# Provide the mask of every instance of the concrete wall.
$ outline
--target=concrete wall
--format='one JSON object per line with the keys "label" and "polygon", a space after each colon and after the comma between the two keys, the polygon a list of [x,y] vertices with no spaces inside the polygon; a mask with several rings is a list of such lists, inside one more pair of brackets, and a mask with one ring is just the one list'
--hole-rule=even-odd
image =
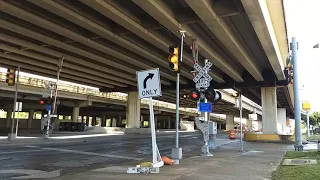
{"label": "concrete wall", "polygon": [[195,129],[194,125],[194,121],[180,121],[181,130],[184,130],[191,131]]}

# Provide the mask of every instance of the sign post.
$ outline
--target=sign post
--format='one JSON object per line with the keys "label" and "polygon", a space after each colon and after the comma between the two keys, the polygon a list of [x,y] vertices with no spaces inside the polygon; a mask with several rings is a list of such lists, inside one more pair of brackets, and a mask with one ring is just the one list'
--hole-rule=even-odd
{"label": "sign post", "polygon": [[152,142],[152,167],[137,167],[129,168],[127,169],[127,173],[140,173],[144,172],[149,173],[159,173],[159,168],[163,166],[165,164],[164,163],[161,159],[161,157],[156,143],[156,139],[155,124],[154,120],[153,101],[152,97],[157,97],[162,95],[161,89],[160,74],[158,67],[157,69],[153,69],[142,71],[137,71],[137,78],[139,97],[140,99],[145,98],[149,98],[150,123]]}
{"label": "sign post", "polygon": [[19,114],[22,110],[22,102],[16,102],[16,107],[15,111],[18,112],[17,120],[16,125],[16,130],[15,135],[17,138],[18,134],[19,120]]}

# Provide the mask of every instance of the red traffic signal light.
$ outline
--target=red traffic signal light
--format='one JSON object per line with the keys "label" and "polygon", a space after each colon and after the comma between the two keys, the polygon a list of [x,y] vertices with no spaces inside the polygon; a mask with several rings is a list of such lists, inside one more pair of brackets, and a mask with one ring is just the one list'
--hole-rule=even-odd
{"label": "red traffic signal light", "polygon": [[191,94],[190,96],[193,100],[197,100],[196,101],[200,99],[200,92],[198,90],[194,89],[195,90],[191,90]]}
{"label": "red traffic signal light", "polygon": [[40,104],[45,105],[52,105],[53,103],[53,98],[49,97],[45,98],[41,98],[39,101]]}
{"label": "red traffic signal light", "polygon": [[45,103],[42,98],[41,100],[40,98],[39,103],[43,105]]}

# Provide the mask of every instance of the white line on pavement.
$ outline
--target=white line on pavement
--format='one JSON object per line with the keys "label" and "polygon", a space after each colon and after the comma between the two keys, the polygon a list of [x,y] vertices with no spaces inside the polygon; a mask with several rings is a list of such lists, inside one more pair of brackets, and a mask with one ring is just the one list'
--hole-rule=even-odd
{"label": "white line on pavement", "polygon": [[0,152],[0,155],[7,154],[23,153],[33,152],[43,151],[45,151],[40,149],[38,150],[28,150],[14,151],[4,152]]}
{"label": "white line on pavement", "polygon": [[[123,159],[140,160],[144,159],[142,158],[133,157],[125,156],[115,155],[107,154],[103,154],[91,152],[80,151],[76,150],[63,149],[57,148],[40,148],[38,149],[44,150],[48,150],[64,152],[69,153],[81,154],[88,155],[98,156],[114,158]],[[24,147],[37,148],[36,146],[35,146],[26,146]]]}

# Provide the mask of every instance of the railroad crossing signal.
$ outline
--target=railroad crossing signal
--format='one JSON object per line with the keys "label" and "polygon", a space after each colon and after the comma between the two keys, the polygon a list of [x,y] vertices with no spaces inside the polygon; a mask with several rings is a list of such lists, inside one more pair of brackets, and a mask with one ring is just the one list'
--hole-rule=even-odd
{"label": "railroad crossing signal", "polygon": [[210,81],[212,80],[211,76],[207,74],[207,73],[212,65],[213,64],[209,61],[208,61],[203,68],[198,64],[194,64],[194,69],[199,72],[197,74],[194,78],[193,80],[196,84],[197,82],[196,87],[197,89],[204,88],[208,88],[210,85]]}
{"label": "railroad crossing signal", "polygon": [[15,84],[15,77],[16,77],[15,73],[15,69],[8,69],[7,71],[6,78],[6,82],[8,85],[9,86],[14,86]]}
{"label": "railroad crossing signal", "polygon": [[169,49],[170,54],[168,58],[169,62],[169,66],[170,70],[178,72],[179,70],[179,47],[177,46],[170,46]]}

